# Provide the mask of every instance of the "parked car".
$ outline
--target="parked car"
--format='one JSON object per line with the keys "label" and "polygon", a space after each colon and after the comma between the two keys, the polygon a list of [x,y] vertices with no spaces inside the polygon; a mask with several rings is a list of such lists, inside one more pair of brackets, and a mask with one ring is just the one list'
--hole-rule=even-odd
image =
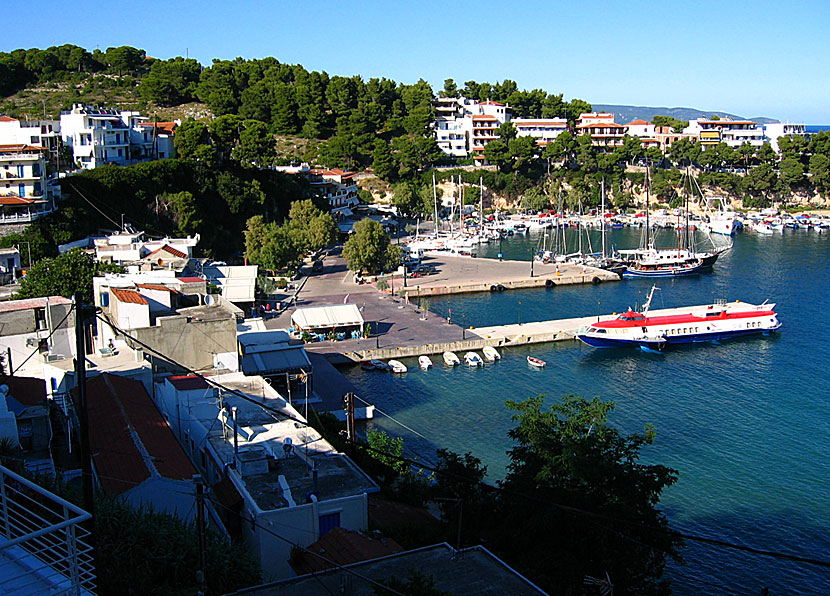
{"label": "parked car", "polygon": [[315,260],[312,265],[312,272],[319,272],[323,271],[323,266],[324,268],[323,261],[321,260]]}
{"label": "parked car", "polygon": [[437,273],[437,271],[434,265],[421,264],[414,269],[412,273],[412,277],[420,277],[430,275]]}

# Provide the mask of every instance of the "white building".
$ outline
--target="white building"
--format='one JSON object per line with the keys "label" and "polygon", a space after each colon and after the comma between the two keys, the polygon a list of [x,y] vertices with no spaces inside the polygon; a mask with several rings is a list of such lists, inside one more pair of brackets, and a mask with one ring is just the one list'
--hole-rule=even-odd
{"label": "white building", "polygon": [[135,111],[118,111],[113,109],[76,105],[69,111],[61,114],[60,125],[60,133],[64,144],[72,147],[73,155],[76,164],[86,169],[91,169],[104,164],[126,165],[140,161],[174,156],[172,133],[176,123],[147,123],[148,118]]}
{"label": "white building", "polygon": [[25,145],[0,145],[0,223],[27,223],[54,210],[54,205],[47,192],[46,157],[47,149],[39,146]]}
{"label": "white building", "polygon": [[510,121],[516,128],[518,137],[527,136],[533,137],[536,141],[537,145],[545,145],[553,141],[563,132],[567,130],[567,120],[563,118],[515,118]]}
{"label": "white building", "polygon": [[459,98],[438,98],[435,103],[437,116],[432,126],[437,144],[446,155],[462,158],[468,157],[472,153],[478,152],[478,158],[483,159],[482,152],[488,143],[499,138],[497,131],[498,127],[511,119],[511,108],[507,105],[492,101],[478,102],[461,97]]}
{"label": "white building", "polygon": [[798,124],[776,122],[763,125],[766,142],[769,142],[773,149],[777,152],[779,151],[779,138],[787,136],[806,136],[806,128],[804,123]]}
{"label": "white building", "polygon": [[582,113],[577,121],[576,130],[577,135],[587,134],[591,137],[592,145],[596,147],[612,149],[623,145],[627,130],[626,126],[615,123],[613,114],[604,112],[600,113],[594,112],[589,113]]}
{"label": "white building", "polygon": [[74,315],[71,301],[60,296],[48,297],[0,302],[0,353],[5,357],[4,367],[7,375],[14,371],[20,375],[43,377],[43,367],[45,363],[72,358],[74,351],[75,334],[74,329]]}
{"label": "white building", "polygon": [[721,141],[734,148],[748,143],[754,147],[761,147],[765,141],[764,128],[753,121],[722,119],[714,119],[698,118],[689,122],[689,126],[684,130],[684,134],[696,136],[703,147],[718,145]]}
{"label": "white building", "polygon": [[29,145],[43,147],[54,155],[59,147],[59,140],[60,122],[54,120],[32,121],[23,121],[4,115],[0,115],[0,145]]}
{"label": "white building", "polygon": [[171,376],[156,384],[154,395],[159,408],[202,473],[222,507],[229,530],[241,534],[250,551],[258,558],[265,576],[276,579],[295,575],[288,563],[293,543],[307,547],[336,526],[365,532],[368,528],[368,494],[379,490],[377,485],[345,455],[336,451],[286,400],[261,378],[236,373],[209,377],[210,381],[220,384],[221,390],[197,376]]}

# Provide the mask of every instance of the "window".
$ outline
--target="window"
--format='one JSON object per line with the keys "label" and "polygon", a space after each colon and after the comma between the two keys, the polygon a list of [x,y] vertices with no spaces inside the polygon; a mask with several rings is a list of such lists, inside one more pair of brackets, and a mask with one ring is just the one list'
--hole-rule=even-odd
{"label": "window", "polygon": [[33,163],[32,170],[33,176],[40,176],[41,174],[41,170],[40,165],[39,163],[35,163],[34,165]]}
{"label": "window", "polygon": [[21,183],[18,186],[18,196],[21,197],[25,197],[26,195],[26,188],[25,184]]}
{"label": "window", "polygon": [[21,178],[25,176],[25,170],[23,165],[18,165],[17,168],[17,177]]}
{"label": "window", "polygon": [[40,143],[40,137],[38,136],[31,136],[30,139],[30,143],[36,145]]}
{"label": "window", "polygon": [[46,312],[44,307],[34,308],[35,325],[38,330],[46,329],[47,325],[46,320]]}

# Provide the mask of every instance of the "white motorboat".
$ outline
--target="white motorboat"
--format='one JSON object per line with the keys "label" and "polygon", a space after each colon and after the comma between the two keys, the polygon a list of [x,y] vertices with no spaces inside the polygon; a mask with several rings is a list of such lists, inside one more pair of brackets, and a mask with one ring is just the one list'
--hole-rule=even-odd
{"label": "white motorboat", "polygon": [[483,361],[481,357],[475,352],[467,352],[465,355],[465,362],[468,366],[472,367],[476,367],[483,366]]}
{"label": "white motorboat", "polygon": [[496,349],[491,346],[485,346],[482,350],[485,359],[491,362],[496,361],[502,359],[499,353]]}
{"label": "white motorboat", "polygon": [[393,373],[402,374],[407,372],[407,368],[402,362],[393,359],[388,361],[388,365],[391,369]]}
{"label": "white motorboat", "polygon": [[419,361],[419,366],[422,370],[426,370],[430,368],[433,364],[430,358],[425,355],[421,355],[423,356],[419,356],[418,363]]}
{"label": "white motorboat", "polygon": [[457,355],[454,352],[448,351],[443,353],[443,358],[445,365],[450,366],[455,366],[460,365],[460,361]]}

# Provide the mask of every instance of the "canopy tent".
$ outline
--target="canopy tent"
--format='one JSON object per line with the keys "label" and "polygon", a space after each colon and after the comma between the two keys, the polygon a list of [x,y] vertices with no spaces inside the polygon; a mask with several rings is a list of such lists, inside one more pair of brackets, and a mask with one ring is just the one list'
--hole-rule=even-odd
{"label": "canopy tent", "polygon": [[292,324],[300,331],[313,331],[317,332],[345,328],[355,328],[362,329],[364,321],[356,304],[340,304],[301,308],[297,308],[291,318]]}

